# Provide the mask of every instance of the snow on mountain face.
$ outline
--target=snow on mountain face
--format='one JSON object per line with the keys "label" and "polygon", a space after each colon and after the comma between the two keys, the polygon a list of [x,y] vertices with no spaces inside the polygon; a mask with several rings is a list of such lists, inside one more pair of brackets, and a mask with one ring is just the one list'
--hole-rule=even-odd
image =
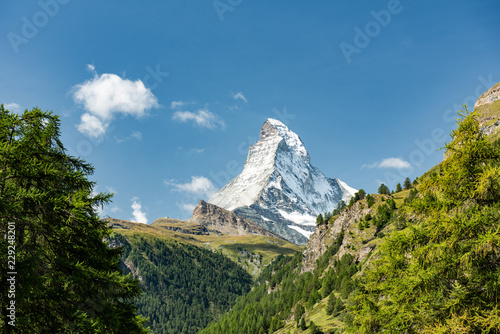
{"label": "snow on mountain face", "polygon": [[338,179],[327,178],[321,171],[310,164],[310,157],[300,137],[279,121],[274,119],[268,119],[261,128],[259,141],[250,147],[243,171],[209,199],[210,203],[231,210],[254,221],[296,243],[305,243],[315,228],[315,221],[318,214],[333,210],[341,200],[348,201],[357,191]]}

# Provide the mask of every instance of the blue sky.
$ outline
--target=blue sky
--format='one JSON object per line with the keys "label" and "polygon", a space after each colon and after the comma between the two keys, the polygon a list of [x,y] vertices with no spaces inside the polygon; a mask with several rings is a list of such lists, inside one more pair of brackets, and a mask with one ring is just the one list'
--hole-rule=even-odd
{"label": "blue sky", "polygon": [[441,160],[443,151],[439,151],[454,125],[454,113],[464,102],[472,106],[479,95],[500,80],[500,3],[496,0],[472,1],[389,0],[379,1],[250,1],[246,0],[168,1],[112,1],[42,0],[38,1],[4,1],[0,6],[0,101],[13,111],[39,106],[62,116],[62,140],[71,154],[80,156],[96,167],[97,191],[115,192],[114,202],[103,210],[102,215],[151,223],[160,217],[188,218],[192,207],[241,171],[248,148],[257,138],[260,127],[268,117],[280,119],[302,138],[310,154],[312,163],[330,177],[338,177],[353,187],[375,193],[381,181],[393,188],[407,176],[413,180]]}

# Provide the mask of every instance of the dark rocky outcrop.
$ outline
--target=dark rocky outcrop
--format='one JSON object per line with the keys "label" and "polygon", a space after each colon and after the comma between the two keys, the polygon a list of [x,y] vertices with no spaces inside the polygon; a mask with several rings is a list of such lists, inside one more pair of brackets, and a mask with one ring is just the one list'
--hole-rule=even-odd
{"label": "dark rocky outcrop", "polygon": [[236,235],[260,235],[274,237],[282,239],[279,235],[268,230],[248,219],[239,216],[232,212],[201,200],[193,212],[193,216],[187,221],[189,222],[196,223],[204,226],[211,230],[217,231],[223,234]]}

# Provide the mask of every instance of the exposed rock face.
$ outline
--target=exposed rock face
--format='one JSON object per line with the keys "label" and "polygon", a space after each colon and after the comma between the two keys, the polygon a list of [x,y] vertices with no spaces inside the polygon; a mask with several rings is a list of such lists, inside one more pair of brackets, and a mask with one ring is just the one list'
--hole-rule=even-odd
{"label": "exposed rock face", "polygon": [[243,171],[209,199],[209,202],[226,209],[231,210],[279,234],[284,238],[298,244],[304,244],[315,229],[315,219],[318,214],[333,210],[341,200],[348,201],[357,191],[338,179],[327,178],[320,170],[310,164],[310,157],[300,137],[279,121],[274,119],[268,119],[263,125],[260,131],[260,138],[254,145],[250,147]]}
{"label": "exposed rock face", "polygon": [[487,136],[491,135],[500,131],[500,83],[497,83],[496,85],[489,89],[484,93],[480,97],[475,104],[474,109],[478,115],[478,119],[481,130]]}
{"label": "exposed rock face", "polygon": [[136,278],[141,282],[139,283],[144,283],[144,280],[142,276],[140,274],[139,276],[139,271],[137,267],[135,266],[131,260],[126,260],[123,264],[126,268],[125,272],[128,274],[129,272],[135,278]]}
{"label": "exposed rock face", "polygon": [[474,110],[484,105],[490,104],[498,100],[500,100],[500,82],[482,94],[476,102],[474,106]]}
{"label": "exposed rock face", "polygon": [[219,207],[201,200],[200,202],[194,210],[192,216],[187,222],[193,222],[205,226],[210,230],[214,230],[223,234],[238,235],[236,236],[245,235],[260,235],[281,238],[278,234],[272,232],[264,228],[258,224],[248,219],[239,216],[233,212]]}
{"label": "exposed rock face", "polygon": [[356,261],[361,261],[365,259],[370,252],[375,248],[375,244],[368,242],[375,238],[375,228],[367,229],[360,231],[357,226],[359,221],[365,217],[369,213],[374,216],[374,208],[368,208],[365,201],[361,201],[355,203],[350,209],[342,211],[333,224],[324,225],[320,225],[308,241],[305,249],[303,253],[302,272],[305,272],[314,270],[316,260],[322,256],[326,251],[328,247],[335,243],[342,230],[344,230],[344,239],[336,257],[340,258],[347,253],[354,255]]}

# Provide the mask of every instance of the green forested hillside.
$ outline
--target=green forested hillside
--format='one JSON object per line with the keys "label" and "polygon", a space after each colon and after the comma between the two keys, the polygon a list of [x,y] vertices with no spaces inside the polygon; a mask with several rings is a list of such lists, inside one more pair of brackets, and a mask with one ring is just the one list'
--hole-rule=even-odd
{"label": "green forested hillside", "polygon": [[202,329],[209,323],[217,319],[233,305],[237,297],[246,293],[251,287],[252,281],[276,256],[294,254],[303,248],[278,238],[258,235],[235,236],[227,234],[213,233],[201,225],[184,221],[162,218],[149,225],[136,223],[117,219],[106,218],[108,225],[113,228],[113,233],[108,242],[113,247],[121,246],[123,250],[122,259],[123,269],[139,279],[144,292],[136,301],[140,314],[149,318],[148,324],[152,333],[195,333]]}
{"label": "green forested hillside", "polygon": [[152,333],[195,333],[225,312],[234,302],[237,297],[249,291],[252,280],[250,275],[243,269],[224,255],[188,244],[163,240],[156,238],[140,236],[129,240],[119,233],[114,233],[109,243],[123,246],[122,257],[125,271],[133,273],[140,280],[144,293],[135,301],[140,314],[149,318],[148,324]]}
{"label": "green forested hillside", "polygon": [[253,277],[257,277],[263,268],[279,255],[292,255],[303,248],[282,239],[268,236],[256,235],[247,235],[237,236],[229,234],[224,234],[208,232],[204,226],[196,223],[190,223],[185,221],[162,218],[158,219],[150,225],[137,223],[111,218],[107,218],[108,225],[112,227],[114,231],[123,235],[129,238],[134,238],[138,236],[147,236],[151,238],[155,238],[169,242],[177,242],[189,244],[210,250],[220,252],[243,267]]}
{"label": "green forested hillside", "polygon": [[347,254],[335,262],[326,270],[330,258],[337,253],[343,238],[343,232],[337,240],[317,262],[316,270],[312,273],[308,272],[301,274],[302,253],[298,253],[292,257],[285,257],[281,256],[272,264],[266,268],[257,280],[252,291],[240,299],[230,312],[218,322],[207,327],[201,334],[230,333],[271,333],[292,323],[294,327],[305,329],[315,325],[306,320],[304,313],[325,298],[330,298],[329,314],[333,317],[339,316],[344,308],[344,301],[355,288],[356,284],[352,277],[359,270],[359,266],[354,263],[352,255]]}

